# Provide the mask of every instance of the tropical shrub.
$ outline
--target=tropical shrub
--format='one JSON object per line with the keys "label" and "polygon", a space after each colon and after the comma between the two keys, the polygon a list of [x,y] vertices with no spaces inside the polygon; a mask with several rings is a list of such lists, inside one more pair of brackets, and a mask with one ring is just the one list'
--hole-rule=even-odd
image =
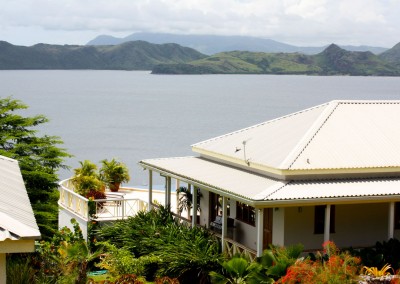
{"label": "tropical shrub", "polygon": [[262,265],[264,269],[266,274],[272,277],[276,280],[285,275],[287,271],[288,267],[294,264],[300,256],[303,251],[304,247],[302,244],[293,245],[286,247],[273,246],[269,249],[264,251],[262,256],[257,261]]}
{"label": "tropical shrub", "polygon": [[362,274],[363,272],[366,276],[367,275],[375,277],[379,277],[386,276],[392,274],[388,271],[393,269],[391,267],[389,264],[384,265],[381,270],[376,267],[370,267],[364,266],[362,270]]}
{"label": "tropical shrub", "polygon": [[74,175],[71,180],[77,193],[88,198],[94,195],[94,192],[104,192],[104,183],[99,179],[99,175],[97,173],[97,166],[89,160],[79,162],[81,166],[74,169]]}
{"label": "tropical shrub", "polygon": [[359,257],[362,261],[362,265],[369,267],[376,267],[379,269],[383,268],[385,264],[388,264],[396,271],[400,269],[400,241],[396,239],[389,239],[391,240],[381,242],[377,242],[374,247],[369,248],[365,248],[358,250],[351,250],[352,255]]}
{"label": "tropical shrub", "polygon": [[[217,270],[222,259],[219,242],[213,234],[204,228],[197,227],[193,228],[188,227],[175,221],[170,211],[160,205],[160,209],[147,212],[139,212],[136,216],[116,222],[111,226],[105,226],[100,229],[99,236],[102,240],[110,243],[117,248],[122,248],[129,251],[134,259],[136,255],[139,264],[147,261],[144,272],[147,280],[151,280],[155,276],[161,277],[166,276],[176,278],[183,283],[206,283],[209,279],[208,275],[210,271]],[[152,257],[148,259],[142,257],[143,256]],[[152,260],[149,264],[148,260]]]}
{"label": "tropical shrub", "polygon": [[130,178],[129,172],[127,166],[121,162],[116,160],[114,157],[113,159],[109,161],[106,159],[101,161],[102,165],[100,169],[100,179],[108,186],[111,191],[118,191],[120,184],[124,182],[129,182]]}
{"label": "tropical shrub", "polygon": [[[186,187],[181,186],[177,191],[178,197],[179,195],[178,204],[178,211],[180,216],[185,209],[187,213],[187,217],[189,220],[190,216],[191,210],[193,206],[193,195],[191,191]],[[201,193],[200,188],[196,187],[193,189],[197,191],[197,210],[200,211],[200,199],[202,198],[202,194]]]}
{"label": "tropical shrub", "polygon": [[346,283],[358,283],[357,277],[358,267],[360,259],[352,256],[347,252],[340,252],[339,250],[333,242],[328,241],[323,244],[324,251],[317,253],[315,260],[309,259],[311,258],[297,260],[294,264],[287,269],[286,275],[279,279],[278,283],[286,283],[290,284],[299,283],[329,283],[333,284]]}
{"label": "tropical shrub", "polygon": [[158,257],[154,256],[144,256],[137,258],[128,250],[124,248],[119,248],[107,242],[104,242],[99,244],[99,245],[104,247],[105,252],[100,263],[95,266],[97,266],[108,271],[112,276],[115,276],[127,274],[144,275],[149,274],[146,270],[148,266],[151,266],[152,264],[156,264],[161,261]]}
{"label": "tropical shrub", "polygon": [[256,262],[251,262],[247,259],[239,255],[237,255],[227,261],[225,261],[221,264],[222,268],[221,272],[212,271],[210,272],[211,282],[215,284],[238,283],[252,283],[256,284],[261,283],[274,283],[273,279],[266,276],[262,271],[263,269],[262,265]]}
{"label": "tropical shrub", "polygon": [[29,284],[35,282],[35,270],[33,267],[31,259],[26,255],[22,255],[16,254],[18,255],[9,254],[11,255],[7,256],[6,268],[7,284]]}
{"label": "tropical shrub", "polygon": [[66,227],[57,232],[50,241],[42,241],[39,246],[37,258],[36,260],[39,266],[37,274],[38,276],[42,275],[54,280],[54,282],[61,283],[74,283],[78,284],[82,283],[86,283],[87,277],[87,269],[89,262],[99,257],[100,251],[93,253],[92,254],[83,238],[82,232],[77,222],[73,219],[71,221],[74,229],[73,231]]}

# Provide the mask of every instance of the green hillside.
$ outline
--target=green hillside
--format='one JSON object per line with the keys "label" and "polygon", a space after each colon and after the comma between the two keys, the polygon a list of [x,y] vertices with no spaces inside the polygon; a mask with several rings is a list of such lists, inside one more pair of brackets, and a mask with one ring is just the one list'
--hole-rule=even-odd
{"label": "green hillside", "polygon": [[367,76],[371,75],[378,76],[400,76],[400,67],[389,60],[385,60],[378,56],[370,52],[357,52],[345,50],[333,44],[317,55],[308,55],[297,53],[273,53],[251,52],[238,51],[221,53],[201,59],[196,60],[183,64],[161,64],[154,67],[152,72],[155,74],[294,74],[317,75],[346,75]]}
{"label": "green hillside", "polygon": [[113,46],[87,46],[38,44],[31,47],[20,46],[16,46],[0,40],[0,69],[4,70],[11,69],[81,69],[134,70],[151,70],[155,65],[163,63],[182,63],[206,57],[204,55],[190,48],[180,46],[176,44],[153,44],[141,41],[129,42]]}

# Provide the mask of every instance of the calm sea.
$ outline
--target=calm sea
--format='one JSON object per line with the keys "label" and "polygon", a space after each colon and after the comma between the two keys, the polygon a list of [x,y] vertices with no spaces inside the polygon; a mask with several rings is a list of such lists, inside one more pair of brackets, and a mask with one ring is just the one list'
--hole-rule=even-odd
{"label": "calm sea", "polygon": [[[200,141],[332,100],[339,99],[400,99],[400,78],[384,77],[334,77],[266,75],[152,75],[148,72],[137,71],[0,71],[0,97],[11,96],[22,101],[30,106],[27,115],[43,114],[52,120],[41,129],[44,134],[61,136],[67,150],[75,156],[65,162],[73,168],[78,167],[78,161],[86,159],[98,162],[102,159],[116,157],[123,161],[129,166],[132,177],[131,185],[141,185],[147,183],[147,174],[136,165],[139,160],[147,158],[192,155],[190,145]],[[61,179],[69,177],[73,171],[63,171],[59,174]]]}

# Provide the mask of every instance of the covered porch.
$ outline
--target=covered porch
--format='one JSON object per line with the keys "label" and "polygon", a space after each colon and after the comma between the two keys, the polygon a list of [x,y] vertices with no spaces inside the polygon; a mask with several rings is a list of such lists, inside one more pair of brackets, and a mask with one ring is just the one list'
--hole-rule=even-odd
{"label": "covered porch", "polygon": [[[316,250],[321,248],[322,243],[328,240],[335,241],[339,247],[359,247],[372,246],[376,242],[400,236],[400,210],[396,209],[400,200],[400,178],[330,180],[324,181],[291,181],[274,179],[266,176],[199,157],[183,157],[179,158],[156,159],[140,161],[140,165],[148,170],[149,180],[148,201],[152,199],[154,173],[163,175],[166,181],[165,204],[170,204],[171,199],[170,195],[174,188],[178,188],[181,183],[187,184],[188,188],[199,188],[202,195],[200,205],[199,222],[192,218],[192,226],[199,225],[212,229],[218,215],[221,222],[220,229],[216,231],[221,235],[223,250],[228,249],[225,240],[233,241],[258,257],[271,244],[285,246],[302,242],[306,250]],[[193,199],[192,217],[197,215],[197,191],[192,189]],[[149,209],[153,204],[149,203]]]}

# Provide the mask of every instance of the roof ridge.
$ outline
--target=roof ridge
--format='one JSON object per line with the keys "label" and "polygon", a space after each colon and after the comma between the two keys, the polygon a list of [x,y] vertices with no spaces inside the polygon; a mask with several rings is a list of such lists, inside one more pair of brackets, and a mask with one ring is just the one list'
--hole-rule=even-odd
{"label": "roof ridge", "polygon": [[208,139],[192,144],[191,147],[195,147],[199,145],[225,137],[233,135],[237,133],[243,132],[248,130],[278,121],[286,118],[301,114],[324,106],[329,104],[330,102],[326,103],[325,103],[305,109],[292,113],[276,118],[269,120],[244,128],[225,134]]}
{"label": "roof ridge", "polygon": [[327,104],[326,108],[319,116],[314,122],[309,129],[303,136],[285,159],[279,166],[279,168],[286,169],[290,169],[291,167],[296,161],[307,147],[323,126],[331,116],[341,102],[337,100],[333,100]]}

